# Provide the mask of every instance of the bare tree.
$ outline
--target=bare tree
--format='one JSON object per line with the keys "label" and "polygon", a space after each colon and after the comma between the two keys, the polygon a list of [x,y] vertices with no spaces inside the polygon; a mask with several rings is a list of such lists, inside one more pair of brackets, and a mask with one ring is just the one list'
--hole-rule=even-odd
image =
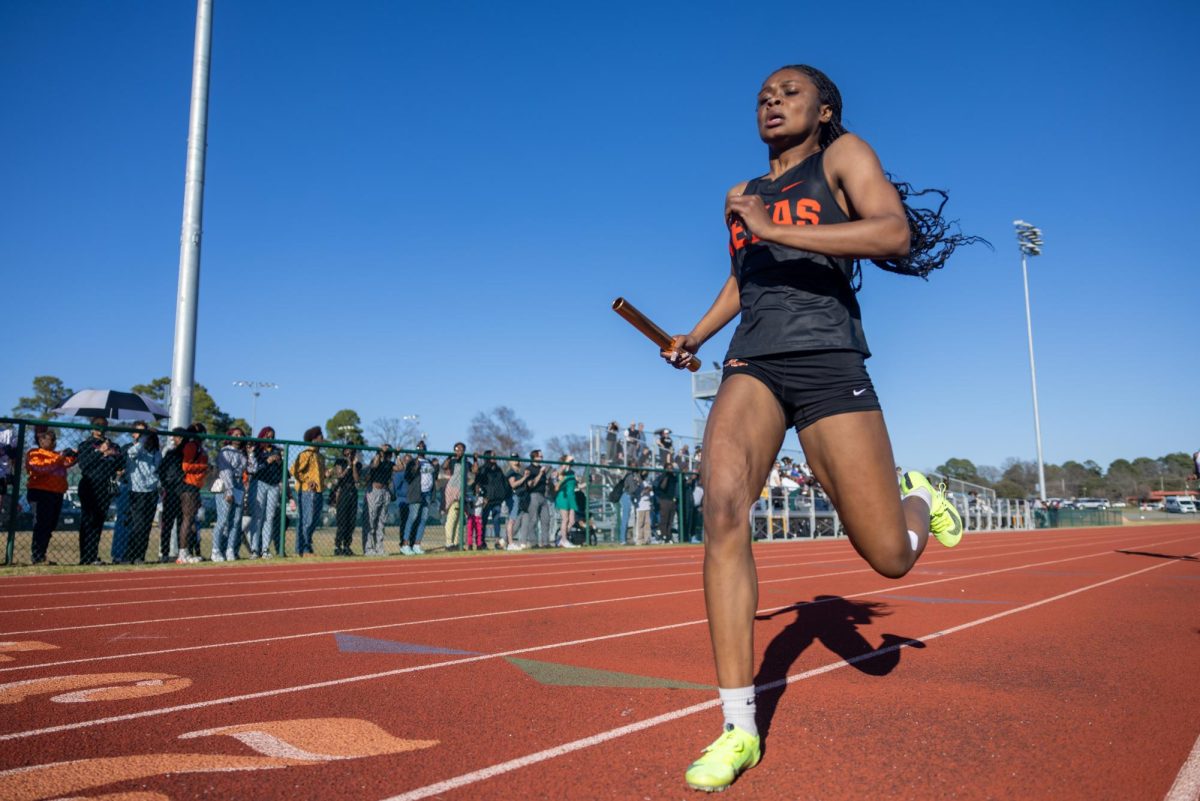
{"label": "bare tree", "polygon": [[488,449],[493,449],[499,454],[520,453],[524,454],[532,448],[532,433],[523,420],[508,406],[499,406],[488,412],[480,412],[470,422],[467,434],[469,449],[478,452]]}
{"label": "bare tree", "polygon": [[568,434],[552,437],[546,440],[544,449],[546,458],[552,460],[559,460],[565,454],[569,454],[579,461],[587,461],[590,455],[589,441],[586,436],[575,434]]}
{"label": "bare tree", "polygon": [[369,429],[371,444],[380,445],[386,443],[401,449],[410,449],[415,447],[421,436],[418,424],[414,419],[390,418],[379,418],[372,422]]}

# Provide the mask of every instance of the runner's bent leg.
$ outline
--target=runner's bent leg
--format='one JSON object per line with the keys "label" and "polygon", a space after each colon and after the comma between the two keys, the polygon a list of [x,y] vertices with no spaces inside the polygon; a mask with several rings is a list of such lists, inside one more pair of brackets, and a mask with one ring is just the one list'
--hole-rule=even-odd
{"label": "runner's bent leg", "polygon": [[917,497],[910,497],[901,502],[892,450],[882,413],[878,411],[846,412],[823,418],[800,431],[800,442],[815,476],[837,510],[853,546],[876,571],[887,577],[900,578],[909,571],[925,548],[929,534],[929,505]]}

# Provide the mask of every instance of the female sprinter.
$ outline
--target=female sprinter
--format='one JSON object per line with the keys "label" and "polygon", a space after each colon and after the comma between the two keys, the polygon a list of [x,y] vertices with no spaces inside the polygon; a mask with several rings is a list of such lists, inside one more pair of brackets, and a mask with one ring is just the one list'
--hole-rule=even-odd
{"label": "female sprinter", "polygon": [[758,595],[748,518],[789,428],[795,427],[810,467],[836,507],[852,545],[881,575],[899,579],[911,569],[932,534],[947,547],[959,543],[963,526],[956,510],[919,472],[904,473],[899,493],[892,452],[879,401],[863,363],[869,354],[854,288],[858,259],[869,259],[889,270],[923,276],[943,263],[955,246],[974,240],[948,231],[938,212],[909,209],[882,169],[871,147],[841,126],[842,103],[837,87],[820,71],[804,65],[784,67],[767,78],[757,97],[758,133],[769,149],[769,174],[734,186],[725,199],[733,269],[713,304],[689,334],[676,336],[662,356],[680,368],[706,341],[741,312],[723,367],[723,379],[705,430],[703,467],[705,540],[704,586],[710,633],[725,721],[723,733],[685,773],[688,785],[702,791],[722,790],[761,758],[755,715],[753,627]]}

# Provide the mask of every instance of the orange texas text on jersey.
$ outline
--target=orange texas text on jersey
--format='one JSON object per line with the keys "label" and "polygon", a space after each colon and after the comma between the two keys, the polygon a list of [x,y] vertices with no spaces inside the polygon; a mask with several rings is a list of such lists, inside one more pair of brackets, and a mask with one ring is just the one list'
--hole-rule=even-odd
{"label": "orange texas text on jersey", "polygon": [[[780,225],[816,225],[820,223],[819,214],[822,206],[816,199],[802,198],[794,201],[782,199],[765,206],[772,216],[773,222]],[[752,235],[748,236],[742,223],[735,219],[729,222],[730,238],[729,248],[731,255],[737,250],[760,241],[759,237]]]}

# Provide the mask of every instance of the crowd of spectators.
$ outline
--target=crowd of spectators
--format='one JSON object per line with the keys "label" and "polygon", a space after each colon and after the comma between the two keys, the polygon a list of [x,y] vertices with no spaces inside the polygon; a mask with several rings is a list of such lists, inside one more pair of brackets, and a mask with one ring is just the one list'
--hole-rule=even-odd
{"label": "crowd of spectators", "polygon": [[[425,528],[432,518],[443,523],[448,550],[572,548],[596,533],[585,528],[584,489],[570,455],[560,456],[559,465],[545,464],[541,450],[501,458],[491,451],[468,457],[464,443],[455,443],[453,454],[439,462],[420,441],[414,453],[399,454],[389,443],[368,451],[326,442],[319,426],[310,429],[302,436],[307,445],[288,466],[271,427],[261,429],[252,443],[240,427],[229,428],[219,446],[205,441],[203,424],[171,430],[166,444],[143,423],[136,423],[126,445],[110,439],[107,420],[96,417],[79,447],[59,450],[57,429],[39,425],[33,430],[36,446],[23,453],[10,427],[0,432],[0,495],[6,496],[14,471],[23,464],[25,499],[32,514],[31,563],[50,564],[49,545],[62,513],[69,469],[78,469],[77,497],[81,510],[77,560],[84,565],[105,564],[99,550],[106,523],[112,528],[111,561],[117,563],[222,561],[286,556],[279,523],[284,482],[288,481],[297,511],[292,542],[296,557],[313,555],[313,537],[327,505],[333,514],[335,556],[355,555],[354,533],[362,529],[358,553],[379,556],[387,552],[388,525],[394,525],[403,555],[421,555]],[[200,523],[206,518],[200,493],[207,484],[215,510],[210,549],[201,554]],[[150,536],[156,520],[160,531],[157,553],[152,553]]]}
{"label": "crowd of spectators", "polygon": [[[63,509],[68,469],[77,468],[80,517],[77,560],[84,565],[106,564],[99,550],[106,523],[112,530],[111,563],[229,561],[287,556],[279,543],[290,541],[296,557],[312,556],[315,529],[333,522],[335,556],[386,554],[390,527],[403,555],[421,555],[425,528],[432,518],[442,523],[448,550],[571,548],[598,538],[596,517],[586,513],[588,479],[604,488],[615,514],[603,523],[616,543],[642,545],[658,542],[699,541],[701,488],[695,474],[702,454],[684,445],[676,452],[669,428],[646,434],[643,424],[631,424],[624,432],[613,422],[603,470],[577,476],[571,454],[558,455],[557,464],[545,464],[541,450],[521,454],[468,454],[462,442],[443,460],[428,455],[424,441],[403,455],[388,443],[370,451],[326,442],[320,427],[311,428],[302,435],[307,445],[288,466],[271,426],[258,431],[254,442],[241,441],[248,433],[238,426],[222,433],[231,438],[214,445],[202,424],[173,429],[162,439],[144,423],[135,423],[128,442],[120,444],[109,436],[107,419],[96,417],[78,447],[57,450],[57,429],[35,426],[36,445],[23,455],[11,428],[0,431],[0,491],[5,491],[18,464],[25,466],[25,498],[32,513],[31,563],[49,565],[49,545]],[[285,480],[296,512],[281,533],[280,514]],[[205,502],[215,514],[209,546],[203,554],[200,526],[206,519]],[[150,537],[157,522],[159,535],[154,549]],[[202,502],[202,491],[207,485],[212,501]]]}
{"label": "crowd of spectators", "polygon": [[[161,447],[158,435],[143,423],[134,423],[129,443],[121,447],[106,435],[107,419],[94,418],[89,434],[77,448],[57,449],[58,431],[42,424],[34,428],[35,446],[24,454],[26,498],[33,516],[30,559],[33,564],[53,564],[48,557],[48,546],[57,527],[68,488],[67,471],[74,466],[80,471],[76,488],[80,511],[77,558],[82,565],[104,564],[99,551],[105,523],[113,506],[116,514],[111,550],[113,562],[144,562],[154,521],[158,517],[161,531],[160,553],[182,562],[199,561],[200,538],[197,525],[201,489],[209,472],[209,455],[196,435],[205,433],[203,425],[173,429],[168,447]],[[0,448],[5,451],[6,467],[0,486],[6,493],[13,464],[21,461],[20,447],[8,429],[0,439]],[[218,510],[229,511],[229,505],[214,481]],[[230,529],[223,519],[213,541],[225,543],[220,532]],[[226,456],[223,448],[217,462]]]}
{"label": "crowd of spectators", "polygon": [[647,433],[643,422],[632,422],[623,431],[617,421],[611,421],[605,430],[603,454],[601,460],[604,464],[632,467],[665,467],[668,462],[680,469],[691,471],[698,469],[702,450],[698,445],[693,453],[688,444],[682,444],[677,451],[669,428],[663,428]]}
{"label": "crowd of spectators", "polygon": [[[303,452],[291,469],[301,486],[298,548],[310,549],[311,533],[319,514],[321,485],[319,472],[330,485],[329,500],[336,508],[335,555],[353,555],[354,530],[361,526],[361,553],[370,556],[386,554],[387,529],[393,508],[401,555],[422,555],[424,531],[431,518],[442,522],[447,550],[466,550],[574,547],[587,536],[579,515],[585,501],[583,489],[573,469],[573,457],[563,454],[557,467],[545,464],[541,450],[531,451],[527,461],[517,453],[502,458],[490,450],[468,456],[464,443],[455,443],[452,454],[442,460],[428,455],[425,443],[419,441],[415,453],[401,454],[387,443],[370,452],[367,460],[359,449],[344,447],[325,473],[317,447]],[[309,432],[316,442],[321,442],[319,429]],[[305,492],[312,492],[316,496],[305,502]]]}

